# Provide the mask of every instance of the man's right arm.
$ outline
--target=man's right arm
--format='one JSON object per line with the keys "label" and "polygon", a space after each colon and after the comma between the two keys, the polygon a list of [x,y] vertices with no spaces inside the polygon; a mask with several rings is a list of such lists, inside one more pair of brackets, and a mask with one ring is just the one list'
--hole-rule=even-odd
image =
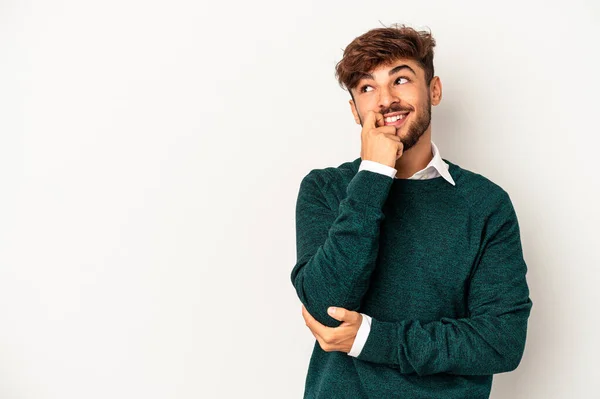
{"label": "man's right arm", "polygon": [[[371,320],[372,318],[368,315],[362,313],[362,321],[350,351],[348,355],[356,357],[360,354],[368,337],[370,332]],[[391,167],[378,162],[367,160],[362,160],[360,165],[359,170],[369,170],[378,173],[385,174],[393,179],[397,173],[397,169]]]}
{"label": "man's right arm", "polygon": [[340,201],[338,209],[331,209],[321,191],[323,182],[318,171],[313,170],[301,181],[296,207],[296,227],[297,261],[291,273],[291,280],[301,301],[312,316],[321,323],[330,327],[337,327],[341,322],[327,315],[327,307],[336,306],[357,311],[369,285],[369,281],[378,255],[380,225],[384,218],[383,207],[393,182],[392,176],[370,170],[368,163],[361,163],[361,168],[349,183],[346,189],[346,197]]}

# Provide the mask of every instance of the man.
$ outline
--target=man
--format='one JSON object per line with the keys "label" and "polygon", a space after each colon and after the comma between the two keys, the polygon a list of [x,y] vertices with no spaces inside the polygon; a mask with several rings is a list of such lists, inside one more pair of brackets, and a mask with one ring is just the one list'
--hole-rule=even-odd
{"label": "man", "polygon": [[306,378],[304,398],[489,398],[493,374],[514,370],[521,361],[531,307],[517,217],[508,193],[490,180],[443,158],[431,138],[431,105],[439,104],[443,95],[440,77],[434,76],[433,57],[434,40],[430,33],[398,25],[370,30],[350,43],[336,67],[336,77],[351,95],[350,106],[356,122],[362,126],[360,158],[332,167],[311,170],[301,181],[296,207],[297,261],[290,276],[302,304],[302,316],[316,339]]}

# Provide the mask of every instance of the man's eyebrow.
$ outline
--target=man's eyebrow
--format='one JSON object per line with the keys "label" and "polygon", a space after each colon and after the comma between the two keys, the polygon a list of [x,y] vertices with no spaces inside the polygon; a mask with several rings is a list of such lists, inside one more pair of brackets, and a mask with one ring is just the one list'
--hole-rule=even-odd
{"label": "man's eyebrow", "polygon": [[[414,75],[416,75],[415,71],[408,65],[404,64],[402,64],[395,67],[389,71],[388,76],[391,76],[403,69],[407,69],[411,71]],[[367,73],[363,73],[359,76],[359,80],[366,79],[374,80],[374,78],[372,74]]]}

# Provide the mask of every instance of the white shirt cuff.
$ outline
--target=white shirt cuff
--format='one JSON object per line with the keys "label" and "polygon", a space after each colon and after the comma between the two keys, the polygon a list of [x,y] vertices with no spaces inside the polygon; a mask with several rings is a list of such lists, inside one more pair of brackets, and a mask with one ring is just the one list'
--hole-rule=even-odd
{"label": "white shirt cuff", "polygon": [[363,317],[362,321],[350,351],[348,354],[350,356],[357,357],[360,353],[364,345],[367,340],[370,330],[371,324],[371,317],[365,314],[361,313]]}
{"label": "white shirt cuff", "polygon": [[387,165],[377,162],[369,160],[362,160],[359,167],[359,171],[364,170],[368,170],[377,173],[383,174],[388,176],[393,179],[397,173],[396,169]]}

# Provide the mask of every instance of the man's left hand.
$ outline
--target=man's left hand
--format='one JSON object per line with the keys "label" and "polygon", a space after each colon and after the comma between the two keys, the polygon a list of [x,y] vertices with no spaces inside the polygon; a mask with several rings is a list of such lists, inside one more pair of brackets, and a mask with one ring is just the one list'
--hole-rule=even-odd
{"label": "man's left hand", "polygon": [[358,331],[362,322],[362,315],[358,312],[352,311],[338,307],[330,307],[328,314],[335,319],[343,322],[339,326],[334,328],[323,325],[311,316],[302,304],[302,314],[307,325],[319,343],[322,349],[327,352],[338,351],[348,353],[351,349]]}

